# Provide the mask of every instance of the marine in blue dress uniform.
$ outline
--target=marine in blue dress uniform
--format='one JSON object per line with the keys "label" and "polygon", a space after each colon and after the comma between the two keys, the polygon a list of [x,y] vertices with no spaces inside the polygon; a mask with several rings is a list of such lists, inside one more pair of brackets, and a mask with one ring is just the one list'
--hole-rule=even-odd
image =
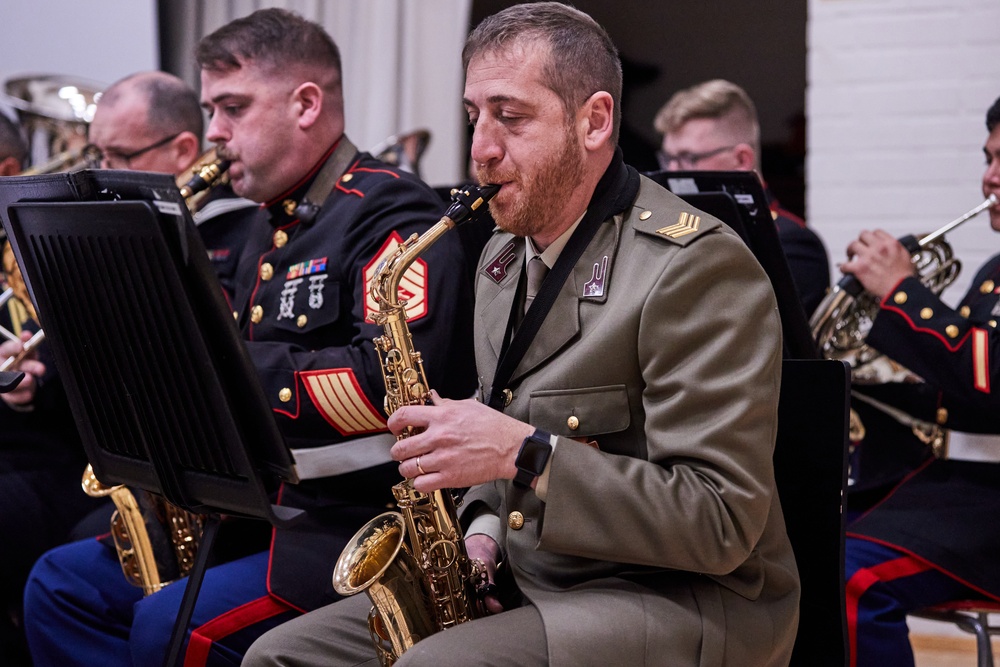
{"label": "marine in blue dress uniform", "polygon": [[[284,439],[293,452],[301,483],[280,488],[277,502],[308,509],[308,519],[291,529],[275,530],[270,549],[208,569],[199,597],[186,649],[185,664],[238,664],[246,647],[258,634],[293,616],[336,599],[331,586],[332,567],[349,538],[371,517],[394,505],[389,488],[402,479],[388,452],[395,439],[387,430],[382,404],[385,388],[372,339],[382,331],[367,319],[378,307],[365,288],[379,261],[411,234],[423,232],[439,219],[444,207],[436,193],[419,180],[358,151],[344,135],[339,53],[321,27],[284,10],[266,9],[229,24],[203,40],[197,55],[202,66],[202,102],[212,119],[206,136],[232,164],[229,173],[236,194],[263,203],[267,215],[255,220],[237,267],[233,310]],[[157,664],[162,660],[183,589],[175,584],[145,598],[125,582],[113,554],[96,543],[79,543],[49,553],[35,569],[26,598],[28,638],[36,664]],[[470,396],[475,389],[471,335],[471,285],[458,237],[446,236],[408,269],[400,286],[416,348],[423,354],[429,382],[445,396]]]}
{"label": "marine in blue dress uniform", "polygon": [[[1000,599],[1000,575],[992,558],[1000,546],[1000,535],[995,518],[1000,505],[1000,464],[930,458],[908,475],[884,499],[847,527],[846,572],[851,665],[913,665],[905,618],[908,611],[951,600],[969,598]],[[957,309],[946,305],[911,274],[908,252],[884,232],[865,232],[847,249],[852,259],[841,267],[857,276],[868,290],[882,298],[881,308],[866,342],[923,378],[924,383],[885,385],[868,393],[914,417],[949,429],[979,433],[1000,433],[1000,332],[1000,254],[981,267]],[[1000,194],[1000,98],[987,113],[986,169],[983,179],[983,195]],[[1000,210],[995,206],[990,209],[991,227],[1000,232]]]}

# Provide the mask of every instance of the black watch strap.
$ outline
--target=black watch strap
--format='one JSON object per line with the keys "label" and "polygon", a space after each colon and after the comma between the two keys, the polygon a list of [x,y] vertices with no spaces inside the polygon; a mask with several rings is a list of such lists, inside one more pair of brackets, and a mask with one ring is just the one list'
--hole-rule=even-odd
{"label": "black watch strap", "polygon": [[540,429],[536,429],[531,435],[524,439],[515,461],[517,472],[513,480],[514,485],[523,489],[530,488],[531,484],[535,478],[542,474],[552,452],[551,438],[550,434]]}

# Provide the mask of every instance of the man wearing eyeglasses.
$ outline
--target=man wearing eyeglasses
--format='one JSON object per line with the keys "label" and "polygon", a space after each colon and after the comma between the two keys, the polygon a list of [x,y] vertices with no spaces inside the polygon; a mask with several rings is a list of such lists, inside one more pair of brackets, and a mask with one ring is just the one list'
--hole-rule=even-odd
{"label": "man wearing eyeglasses", "polygon": [[[102,502],[84,495],[79,482],[87,461],[58,373],[44,344],[11,368],[26,373],[16,390],[0,396],[0,534],[18,537],[0,550],[0,664],[11,667],[29,665],[20,618],[24,585],[33,564],[44,552],[72,539],[107,531],[109,513],[94,512]],[[200,158],[203,118],[197,94],[185,83],[172,75],[156,71],[135,73],[111,85],[102,96],[89,131],[91,143],[85,148],[88,166],[180,174]],[[252,215],[260,214],[256,204],[219,191],[194,216],[223,288],[231,287],[231,279]],[[17,127],[4,118],[0,123],[0,176],[10,167],[19,171],[27,151]],[[29,319],[12,316],[2,321],[20,340],[0,340],[0,362],[19,354],[36,325]],[[231,535],[245,541],[245,524],[226,528]],[[253,551],[263,547],[253,542],[242,547]],[[259,536],[266,542],[267,532]]]}
{"label": "man wearing eyeglasses", "polygon": [[[196,92],[179,78],[161,71],[148,71],[132,74],[110,85],[99,98],[94,118],[89,127],[90,144],[84,149],[90,167],[182,174],[196,164],[202,153],[203,116]],[[257,205],[249,200],[236,198],[228,186],[218,186],[201,206],[193,218],[227,297],[231,297],[236,263],[243,246],[250,217],[258,214]]]}
{"label": "man wearing eyeglasses", "polygon": [[[677,92],[658,112],[653,125],[663,137],[658,159],[661,170],[682,170],[755,171],[760,175],[760,129],[755,106],[746,91],[729,81],[715,79]],[[820,238],[801,218],[783,208],[765,185],[780,242],[785,254],[806,315],[810,316],[825,295],[830,285],[828,254]]]}

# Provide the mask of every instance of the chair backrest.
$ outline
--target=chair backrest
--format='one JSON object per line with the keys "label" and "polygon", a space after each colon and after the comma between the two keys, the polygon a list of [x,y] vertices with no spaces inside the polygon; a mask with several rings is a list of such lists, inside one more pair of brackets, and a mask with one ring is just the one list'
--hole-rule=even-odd
{"label": "chair backrest", "polygon": [[847,364],[833,360],[786,360],[783,364],[777,441],[774,456],[776,481],[790,540],[794,549],[802,586],[799,627],[791,663],[795,666],[845,666],[847,653],[844,587],[844,496],[846,489],[850,374]]}

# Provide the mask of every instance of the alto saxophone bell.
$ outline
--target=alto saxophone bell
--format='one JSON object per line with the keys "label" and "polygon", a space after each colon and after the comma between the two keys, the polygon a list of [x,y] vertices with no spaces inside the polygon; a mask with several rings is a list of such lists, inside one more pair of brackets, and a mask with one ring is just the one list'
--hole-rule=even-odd
{"label": "alto saxophone bell", "polygon": [[[456,504],[450,492],[442,489],[425,494],[414,489],[409,478],[391,488],[400,511],[384,513],[371,520],[357,532],[334,565],[333,587],[343,597],[365,591],[373,604],[368,620],[369,630],[380,664],[389,667],[409,648],[431,634],[486,614],[479,593],[487,577],[479,565],[468,558],[457,517]],[[420,353],[414,349],[405,314],[406,301],[399,298],[399,286],[409,266],[446,232],[458,224],[478,218],[488,209],[485,205],[500,186],[468,186],[453,194],[453,202],[443,217],[424,234],[407,239],[378,269],[368,288],[380,307],[373,320],[384,329],[384,334],[373,340],[380,358],[386,391],[385,405],[388,415],[403,405],[427,404],[430,394]]]}

